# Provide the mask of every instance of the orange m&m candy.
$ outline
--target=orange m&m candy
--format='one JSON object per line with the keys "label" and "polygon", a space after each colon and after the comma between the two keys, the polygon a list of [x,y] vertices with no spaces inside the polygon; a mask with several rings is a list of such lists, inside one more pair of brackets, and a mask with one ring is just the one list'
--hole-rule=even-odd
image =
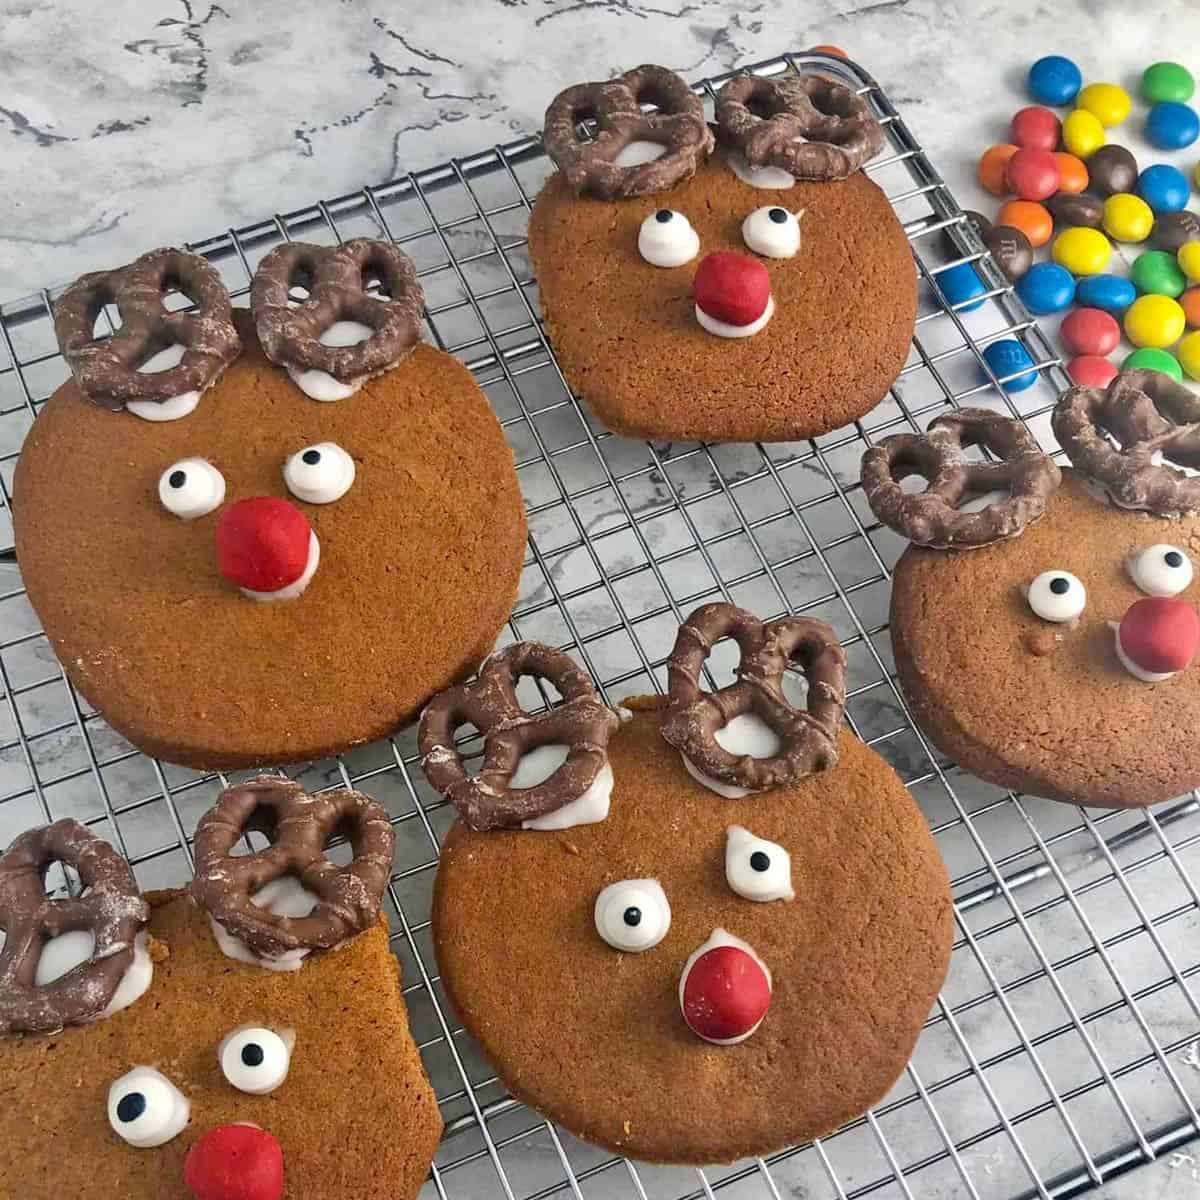
{"label": "orange m&m candy", "polygon": [[1043,204],[1034,201],[1020,200],[1011,200],[1004,204],[997,215],[996,224],[1018,228],[1024,233],[1033,247],[1039,247],[1048,243],[1053,231],[1053,221],[1049,212]]}
{"label": "orange m&m candy", "polygon": [[1200,328],[1200,286],[1187,288],[1177,300],[1183,309],[1188,327],[1193,328]]}
{"label": "orange m&m candy", "polygon": [[836,45],[828,44],[820,44],[811,48],[811,52],[821,52],[835,57],[844,58],[848,58],[846,51]]}
{"label": "orange m&m candy", "polygon": [[1017,150],[1017,146],[1009,144],[999,144],[991,147],[982,155],[978,168],[978,175],[981,185],[993,195],[1002,196],[1010,194],[1010,189],[1005,177],[1008,161]]}
{"label": "orange m&m candy", "polygon": [[1071,154],[1064,152],[1056,152],[1054,156],[1059,166],[1059,192],[1071,194],[1077,194],[1083,192],[1089,184],[1089,176],[1087,168],[1083,161]]}

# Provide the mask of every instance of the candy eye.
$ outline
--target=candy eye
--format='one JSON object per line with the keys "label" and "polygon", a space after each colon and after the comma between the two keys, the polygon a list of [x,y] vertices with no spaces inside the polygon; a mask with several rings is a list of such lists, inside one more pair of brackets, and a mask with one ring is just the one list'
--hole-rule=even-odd
{"label": "candy eye", "polygon": [[1177,547],[1167,544],[1154,544],[1127,558],[1126,566],[1131,579],[1139,589],[1150,596],[1163,597],[1175,596],[1187,588],[1193,580],[1193,566],[1187,555]]}
{"label": "candy eye", "polygon": [[742,226],[742,235],[747,246],[757,254],[774,258],[791,258],[798,252],[800,241],[800,229],[798,216],[779,206],[764,206],[753,211],[745,219]]}
{"label": "candy eye", "polygon": [[174,463],[161,474],[158,487],[159,500],[169,512],[187,522],[203,516],[221,506],[225,496],[225,482],[222,475],[211,463],[199,458],[187,458]]}
{"label": "candy eye", "polygon": [[133,1069],[118,1079],[110,1086],[107,1105],[108,1118],[111,1128],[125,1141],[136,1148],[150,1148],[163,1145],[178,1135],[188,1123],[190,1108],[188,1100],[166,1077],[153,1068],[142,1066]]}
{"label": "candy eye", "polygon": [[246,1026],[234,1031],[223,1040],[218,1050],[218,1056],[223,1075],[232,1086],[247,1094],[264,1095],[276,1090],[286,1079],[290,1065],[290,1047],[280,1034],[268,1028]]}
{"label": "candy eye", "polygon": [[339,446],[328,441],[308,447],[290,456],[283,467],[284,480],[289,490],[300,500],[316,504],[328,504],[340,499],[355,481],[355,465],[353,459]]}
{"label": "candy eye", "polygon": [[791,883],[791,863],[789,853],[776,843],[760,838],[741,826],[731,825],[727,830],[725,865],[727,883],[736,894],[750,900],[762,902],[793,899],[795,894]]}
{"label": "candy eye", "polygon": [[1086,605],[1086,590],[1082,582],[1071,573],[1061,570],[1051,570],[1040,573],[1030,584],[1027,593],[1028,605],[1036,615],[1045,620],[1058,623],[1074,620],[1082,613]]}
{"label": "candy eye", "polygon": [[637,879],[617,882],[607,886],[599,894],[595,903],[594,918],[597,930],[604,941],[618,950],[635,953],[647,950],[660,943],[670,929],[671,911],[666,895],[658,881],[651,879]]}
{"label": "candy eye", "polygon": [[664,268],[678,267],[692,260],[699,252],[699,238],[686,216],[675,210],[661,209],[645,218],[640,227],[638,239],[638,248],[642,257],[652,265]]}

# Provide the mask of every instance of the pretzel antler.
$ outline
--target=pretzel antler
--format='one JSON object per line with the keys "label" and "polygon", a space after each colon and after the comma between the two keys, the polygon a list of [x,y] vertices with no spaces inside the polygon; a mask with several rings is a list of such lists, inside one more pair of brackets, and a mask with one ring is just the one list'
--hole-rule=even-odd
{"label": "pretzel antler", "polygon": [[[838,759],[837,739],[845,702],[844,687],[845,655],[831,627],[815,618],[787,617],[764,623],[748,611],[728,603],[712,603],[696,609],[680,627],[668,664],[669,702],[659,726],[663,739],[683,753],[704,774],[754,792],[791,784],[810,774],[833,766]],[[778,735],[781,745],[778,754],[767,759],[733,754],[718,744],[714,735],[738,715],[755,713]],[[740,656],[735,683],[710,694],[702,689],[698,676],[717,641],[730,636],[739,644]],[[795,709],[782,692],[783,672],[793,663],[799,663],[808,683],[807,710]]]}
{"label": "pretzel antler", "polygon": [[[20,835],[0,858],[0,927],[6,936],[0,955],[0,1032],[56,1032],[66,1026],[88,1022],[104,1014],[135,957],[135,938],[150,919],[150,910],[126,861],[112,847],[75,820],[65,819]],[[39,985],[35,977],[45,941],[71,931],[90,931],[95,944],[91,957],[51,982]],[[54,861],[69,865],[77,872],[86,892],[78,898],[50,899],[45,892],[45,874]]]}
{"label": "pretzel antler", "polygon": [[[201,256],[177,249],[161,248],[149,252],[122,268],[83,275],[63,293],[54,307],[55,332],[63,354],[83,394],[99,406],[117,411],[133,400],[160,403],[210,387],[239,353],[242,345],[233,323],[230,297],[216,269]],[[137,369],[156,353],[178,343],[185,348],[180,363],[166,371],[144,373]],[[107,340],[96,339],[93,332],[96,317],[109,302],[117,304],[122,326]],[[177,289],[197,306],[196,312],[169,312],[163,305],[164,294]]]}
{"label": "pretzel antler", "polygon": [[[419,735],[422,767],[431,785],[453,802],[465,824],[477,831],[514,827],[556,811],[584,795],[607,764],[607,742],[619,723],[616,713],[603,704],[587,674],[562,652],[540,643],[520,642],[499,651],[486,661],[475,680],[446,690],[429,703],[420,720]],[[538,746],[565,743],[569,748],[568,758],[547,780],[528,788],[512,788],[509,784],[522,755]],[[564,703],[548,712],[531,715],[522,708],[516,694],[516,684],[523,675],[548,680],[561,695]],[[456,730],[467,723],[475,726],[484,737],[484,763],[475,778],[469,777],[453,741]]]}
{"label": "pretzel antler", "polygon": [[774,78],[744,74],[731,79],[718,92],[715,113],[722,140],[738,149],[752,168],[771,166],[783,169],[799,180],[822,181],[845,179],[882,149],[885,134],[866,101],[848,87],[819,75],[790,75]]}
{"label": "pretzel antler", "polygon": [[1102,488],[1115,506],[1171,517],[1189,515],[1200,511],[1200,477],[1188,476],[1181,468],[1200,469],[1200,396],[1160,371],[1137,369],[1118,374],[1106,388],[1071,387],[1060,397],[1051,419],[1054,433],[1075,468]]}
{"label": "pretzel antler", "polygon": [[[703,103],[679,75],[659,65],[642,65],[608,82],[588,82],[569,87],[556,96],[546,111],[543,140],[547,151],[576,193],[588,192],[605,200],[644,196],[660,192],[692,176],[713,148],[713,136],[704,118]],[[667,151],[654,161],[621,167],[614,161],[625,147],[637,140],[659,143]],[[593,141],[580,140],[578,124],[593,118],[598,128]],[[657,112],[643,113],[642,103],[656,104]]]}
{"label": "pretzel antler", "polygon": [[[369,927],[377,918],[393,861],[394,832],[384,809],[370,797],[349,789],[309,796],[299,784],[282,778],[265,776],[226,789],[196,828],[194,897],[224,929],[262,958],[275,959],[298,950],[329,950]],[[265,885],[289,874],[320,899],[310,916],[284,917],[254,903],[252,896]],[[347,866],[338,867],[323,852],[328,842],[342,827],[346,829],[354,856]],[[230,852],[237,841],[250,829],[268,833],[272,843],[262,852],[233,856]]]}
{"label": "pretzel antler", "polygon": [[[1016,536],[1043,514],[1048,499],[1061,483],[1061,471],[1020,422],[983,409],[968,408],[935,418],[925,435],[905,434],[890,435],[865,453],[860,467],[864,495],[878,519],[917,545],[943,549],[972,549]],[[974,512],[958,511],[958,504],[971,496],[1001,490],[1009,492],[1007,498]],[[999,461],[970,461],[963,454],[964,447],[981,445],[998,457]],[[922,476],[928,483],[923,493],[906,493],[900,482],[912,474]]]}

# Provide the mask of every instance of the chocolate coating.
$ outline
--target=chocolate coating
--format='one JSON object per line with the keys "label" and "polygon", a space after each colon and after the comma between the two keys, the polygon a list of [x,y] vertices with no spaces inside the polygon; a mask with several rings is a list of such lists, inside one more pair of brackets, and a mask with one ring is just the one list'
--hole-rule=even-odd
{"label": "chocolate coating", "polygon": [[1099,148],[1086,161],[1090,186],[1103,197],[1118,193],[1133,192],[1139,172],[1136,159],[1130,151],[1121,145],[1110,143]]}
{"label": "chocolate coating", "polygon": [[1150,237],[1151,244],[1156,248],[1175,255],[1183,245],[1189,242],[1200,240],[1200,215],[1190,210],[1181,210],[1157,214]]}
{"label": "chocolate coating", "polygon": [[1099,229],[1103,222],[1103,203],[1100,198],[1087,192],[1077,194],[1059,193],[1047,199],[1045,203],[1056,224],[1074,227],[1080,226]]}
{"label": "chocolate coating", "polygon": [[1001,225],[991,228],[983,238],[984,242],[1000,269],[1010,281],[1014,282],[1024,276],[1033,264],[1034,254],[1032,246],[1024,232],[1016,227]]}

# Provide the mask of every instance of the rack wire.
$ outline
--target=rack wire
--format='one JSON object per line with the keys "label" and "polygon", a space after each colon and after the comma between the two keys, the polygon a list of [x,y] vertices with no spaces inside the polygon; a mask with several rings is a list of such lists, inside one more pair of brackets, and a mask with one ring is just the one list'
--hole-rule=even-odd
{"label": "rack wire", "polygon": [[[969,401],[1020,416],[1052,451],[1048,413],[1067,377],[1048,342],[995,267],[937,172],[881,87],[854,63],[798,52],[750,68],[768,75],[816,65],[864,94],[888,132],[888,150],[866,169],[888,195],[910,239],[919,272],[920,301],[912,352],[890,395],[863,421],[808,442],[778,445],[641,444],[607,434],[572,397],[543,335],[524,234],[531,200],[551,166],[532,137],[195,243],[220,270],[236,300],[246,296],[256,261],[283,238],[333,243],[357,235],[393,237],[417,263],[427,298],[427,336],[470,366],[494,406],[515,453],[531,526],[520,594],[505,637],[540,639],[566,648],[588,667],[610,701],[662,688],[675,625],[698,603],[725,596],[767,617],[789,611],[820,616],[834,624],[849,653],[847,717],[856,733],[896,767],[922,806],[951,872],[958,920],[949,976],[902,1079],[874,1111],[825,1139],[763,1158],[705,1170],[641,1166],[581,1144],[509,1097],[446,1003],[430,944],[429,901],[440,841],[453,815],[420,777],[413,732],[292,772],[310,787],[363,786],[387,805],[397,828],[397,859],[387,906],[413,1028],[448,1124],[426,1190],[430,1197],[541,1200],[554,1196],[695,1200],[705,1197],[970,1197],[978,1199],[1075,1196],[1159,1156],[1190,1167],[1184,1145],[1200,1132],[1200,1008],[1191,983],[1200,967],[1200,805],[1195,794],[1145,812],[1090,811],[1007,793],[960,773],[915,730],[895,682],[887,625],[890,569],[902,545],[871,518],[856,479],[864,447],[891,431],[921,428],[938,413]],[[195,822],[228,779],[148,760],[127,744],[70,688],[22,591],[9,518],[12,470],[26,429],[67,371],[54,345],[50,290],[0,309],[0,838],[47,819],[79,817],[128,854],[144,887],[178,885],[189,875]],[[999,337],[1018,338],[1034,359],[1035,386],[1008,394],[981,355]],[[941,271],[971,261],[989,289],[982,309],[949,306],[937,283]],[[696,85],[710,105],[723,76]]]}

